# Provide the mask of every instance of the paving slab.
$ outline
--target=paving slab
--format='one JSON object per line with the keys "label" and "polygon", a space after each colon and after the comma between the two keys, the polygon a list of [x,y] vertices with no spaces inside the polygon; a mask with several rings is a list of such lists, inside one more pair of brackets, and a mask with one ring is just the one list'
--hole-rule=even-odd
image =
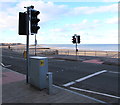
{"label": "paving slab", "polygon": [[[55,85],[52,86],[53,90],[52,94],[49,95],[48,92],[48,90],[46,89],[41,90],[31,85],[26,83],[25,75],[21,74],[5,68],[2,69],[3,72],[2,72],[5,76],[2,77],[5,78],[9,78],[9,82],[7,79],[3,79],[2,90],[2,103],[100,103],[100,101],[96,99],[80,94],[77,93],[63,88]],[[14,77],[14,78],[12,77],[13,75]],[[8,75],[9,74],[11,75]],[[16,80],[13,80],[14,79]]]}

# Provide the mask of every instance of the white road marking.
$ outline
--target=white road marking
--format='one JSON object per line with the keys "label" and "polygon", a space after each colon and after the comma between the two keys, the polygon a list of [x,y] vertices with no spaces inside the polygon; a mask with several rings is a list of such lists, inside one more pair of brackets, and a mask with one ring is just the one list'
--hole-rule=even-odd
{"label": "white road marking", "polygon": [[69,92],[73,94],[75,94],[79,96],[85,97],[89,99],[93,100],[99,103],[102,103],[107,104],[107,103],[103,101],[89,96],[82,94],[81,94],[77,92],[73,91],[60,87],[56,85],[52,85],[55,87]]}
{"label": "white road marking", "polygon": [[87,76],[74,81],[73,83],[73,81],[65,84],[63,86],[67,87],[68,86],[75,84],[76,82],[80,82],[87,79],[100,74],[103,73],[107,72],[107,70],[103,70],[98,72],[97,72],[93,74]]}
{"label": "white road marking", "polygon": [[97,92],[88,90],[78,88],[72,87],[69,88],[73,89],[86,92],[97,94],[102,95],[109,97],[120,99],[120,97],[108,94],[104,93]]}
{"label": "white road marking", "polygon": [[71,82],[70,82],[66,84],[62,85],[65,87],[75,84],[75,82],[73,81]]}
{"label": "white road marking", "polygon": [[11,65],[7,65],[3,67],[7,68],[5,67],[11,67]]}
{"label": "white road marking", "polygon": [[87,79],[100,74],[103,73],[107,72],[107,70],[104,70],[97,72],[93,74],[87,76],[79,79],[74,81],[79,82],[80,82]]}
{"label": "white road marking", "polygon": [[120,72],[108,71],[106,72],[112,73],[119,74]]}
{"label": "white road marking", "polygon": [[6,66],[2,63],[0,64],[4,67],[10,67],[12,65],[6,65]]}
{"label": "white road marking", "polygon": [[4,68],[5,65],[2,63],[1,64]]}

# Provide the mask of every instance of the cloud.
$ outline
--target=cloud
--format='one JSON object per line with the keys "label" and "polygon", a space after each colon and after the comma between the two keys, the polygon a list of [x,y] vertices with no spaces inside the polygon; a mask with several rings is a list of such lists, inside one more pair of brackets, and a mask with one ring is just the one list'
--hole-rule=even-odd
{"label": "cloud", "polygon": [[[16,2],[16,5],[15,5],[11,7],[7,6],[5,10],[6,11],[0,11],[1,12],[0,16],[1,18],[4,17],[4,20],[0,20],[0,28],[5,29],[3,28],[17,29],[18,25],[18,14],[20,11],[24,11],[27,10],[23,7],[26,6],[30,6],[31,4],[35,6],[35,9],[39,10],[41,12],[39,16],[37,17],[39,17],[41,21],[40,20],[39,24],[42,24],[46,22],[47,24],[47,22],[52,20],[57,19],[65,15],[70,16],[70,11],[72,11],[72,14],[77,14],[81,13],[86,14],[90,14],[102,12],[116,12],[117,10],[117,4],[113,4],[108,6],[92,7],[76,7],[72,9],[74,10],[69,9],[67,5],[57,5],[52,2],[35,1],[23,1],[19,2]],[[84,20],[83,23],[86,23],[87,21],[88,20]],[[109,24],[109,19],[108,22]]]}
{"label": "cloud", "polygon": [[[63,5],[55,5],[55,4],[51,2],[35,1],[22,1],[20,2],[15,2],[15,5],[11,7],[12,6],[8,6],[6,2],[1,3],[4,5],[5,5],[7,6],[3,8],[7,8],[3,11],[1,9],[0,13],[1,11],[0,17],[5,19],[1,19],[0,22],[0,28],[5,29],[7,28],[8,29],[12,28],[13,30],[13,28],[16,29],[18,28],[18,16],[19,12],[23,12],[27,10],[23,7],[28,6],[32,5],[31,4],[35,6],[35,9],[40,11],[40,15],[37,17],[40,18],[41,21],[38,23],[41,24],[47,22],[51,20],[53,20],[57,18],[62,17],[60,16],[66,14],[67,10],[68,12],[67,6]],[[12,4],[11,2],[10,4]]]}
{"label": "cloud", "polygon": [[104,0],[101,2],[119,2],[119,0]]}
{"label": "cloud", "polygon": [[[80,32],[81,30],[85,31],[86,30],[94,30],[101,26],[103,24],[105,24],[103,22],[97,19],[96,19],[92,21],[91,22],[86,19],[83,19],[83,21],[82,19],[80,23],[69,24],[65,24],[59,28],[57,27],[52,28],[54,29],[50,29],[50,32],[52,32],[56,33],[54,32],[59,33],[69,33],[74,31],[75,32]],[[72,27],[72,31],[71,29]]]}
{"label": "cloud", "polygon": [[[0,10],[0,18],[1,16],[0,23],[0,27],[1,35],[4,34],[4,33],[7,35],[3,37],[4,40],[9,41],[9,40],[14,41],[22,41],[25,37],[16,35],[18,32],[17,33],[18,27],[18,15],[20,11],[23,12],[27,10],[23,7],[26,6],[30,6],[31,4],[35,6],[35,9],[40,11],[40,15],[37,17],[39,17],[41,21],[39,23],[41,28],[38,33],[38,42],[43,43],[67,43],[69,39],[69,43],[71,43],[71,37],[74,33],[83,35],[86,36],[82,38],[86,39],[82,42],[87,43],[93,43],[92,40],[96,38],[95,42],[99,36],[94,36],[94,34],[95,30],[93,31],[93,29],[99,30],[96,28],[98,27],[102,24],[100,23],[104,21],[102,20],[97,20],[99,19],[92,20],[88,18],[85,17],[82,21],[81,18],[79,23],[76,23],[76,21],[75,21],[76,15],[85,14],[87,15],[92,14],[97,15],[94,13],[103,13],[103,14],[107,12],[117,13],[117,4],[110,5],[106,6],[92,7],[79,7],[69,8],[69,6],[65,5],[57,5],[57,4],[52,2],[34,1],[26,1],[15,2],[14,4],[10,3],[10,4],[5,2],[3,3],[4,11]],[[116,22],[116,18],[114,17],[112,18],[106,19],[103,24],[106,22],[108,24],[115,24]],[[65,19],[68,18],[68,20],[63,22],[60,21],[58,25],[50,26],[50,24],[52,24],[59,20],[59,18],[63,19],[64,20],[64,16],[66,16]],[[90,41],[86,33],[89,29],[94,32],[92,34],[91,32]],[[10,33],[8,32],[12,33],[14,38],[12,40],[12,37],[5,37]],[[30,42],[33,43],[34,43],[34,39],[33,41],[34,36],[31,36]],[[74,21],[69,20],[72,19],[68,17],[72,17]],[[7,30],[6,34],[5,31]],[[70,21],[72,22],[71,24]],[[87,36],[87,40],[86,38]]]}
{"label": "cloud", "polygon": [[[16,17],[18,16],[9,15],[1,13],[0,16],[1,18],[2,17],[0,20],[0,31],[2,32],[7,31],[5,32],[9,31],[13,31],[17,33],[18,29],[18,19]],[[1,16],[1,15],[2,15],[3,16]]]}
{"label": "cloud", "polygon": [[75,24],[66,24],[65,27],[66,28],[70,29],[72,26],[72,30],[73,29],[76,31],[82,30],[93,29],[97,28],[97,27],[101,25],[97,23],[93,23],[86,21],[83,20],[83,22]]}
{"label": "cloud", "polygon": [[118,10],[118,4],[116,4],[118,3],[106,6],[92,7],[76,7],[72,10],[71,10],[70,14],[76,14],[74,15],[85,14],[89,14],[98,13],[111,12],[117,12]]}
{"label": "cloud", "polygon": [[60,32],[64,33],[62,32],[67,32],[68,30],[64,28],[56,28],[54,29],[50,29],[51,32],[57,32],[62,33]]}
{"label": "cloud", "polygon": [[[53,2],[119,2],[119,0],[74,0],[74,1],[73,0],[67,0],[67,1],[64,0],[48,0]],[[1,0],[0,2],[17,2],[22,0]],[[39,0],[39,1],[47,1],[47,0]],[[24,1],[29,1],[29,0],[24,0]],[[38,1],[38,0],[34,0],[34,1]],[[31,0],[30,1],[31,1]]]}
{"label": "cloud", "polygon": [[25,1],[23,2],[19,2],[21,3],[17,4],[21,6],[19,7],[30,6],[31,4],[34,5],[35,9],[36,9],[40,11],[40,15],[38,17],[41,19],[41,23],[47,22],[48,21],[53,20],[61,16],[62,15],[66,14],[66,13],[68,10],[66,5],[57,5],[52,2],[48,2],[38,1]]}
{"label": "cloud", "polygon": [[118,24],[118,18],[116,17],[111,18],[107,19],[106,18],[105,23],[110,24]]}
{"label": "cloud", "polygon": [[81,22],[84,24],[88,22],[88,21],[89,20],[85,19]]}
{"label": "cloud", "polygon": [[88,43],[95,44],[93,43],[98,44],[111,44],[109,43],[113,44],[117,44],[118,42],[118,30],[116,29],[112,29],[108,31],[107,30],[103,32],[102,31],[100,32],[101,31],[98,32],[97,30],[93,32],[91,31],[87,32],[89,33],[84,33],[84,31],[81,35],[81,38],[82,42],[80,43],[84,44]]}
{"label": "cloud", "polygon": [[97,19],[93,20],[93,23],[100,23],[101,21]]}

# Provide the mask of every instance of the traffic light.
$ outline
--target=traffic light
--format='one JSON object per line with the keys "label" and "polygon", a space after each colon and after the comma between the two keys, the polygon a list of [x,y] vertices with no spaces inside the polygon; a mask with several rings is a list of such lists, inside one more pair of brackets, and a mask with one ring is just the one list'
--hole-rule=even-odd
{"label": "traffic light", "polygon": [[38,22],[41,20],[36,17],[41,13],[39,11],[32,9],[31,10],[31,17],[30,22],[31,26],[30,24],[31,30],[31,34],[34,35],[32,34],[37,34],[37,33],[40,28],[38,25]]}
{"label": "traffic light", "polygon": [[19,12],[19,23],[18,34],[21,35],[27,35],[27,29],[28,31],[27,26],[27,14],[25,13]]}
{"label": "traffic light", "polygon": [[74,36],[72,36],[72,42],[75,43],[76,43],[76,37]]}
{"label": "traffic light", "polygon": [[77,36],[77,42],[80,43],[80,36]]}

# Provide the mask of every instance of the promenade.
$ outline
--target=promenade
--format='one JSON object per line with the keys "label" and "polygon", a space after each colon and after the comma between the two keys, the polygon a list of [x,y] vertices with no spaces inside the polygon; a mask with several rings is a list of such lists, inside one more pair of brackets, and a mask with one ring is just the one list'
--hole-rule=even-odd
{"label": "promenade", "polygon": [[87,95],[79,94],[77,93],[60,87],[55,85],[53,85],[53,90],[52,94],[49,95],[47,89],[40,90],[34,87],[29,84],[26,84],[26,76],[17,72],[15,72],[9,69],[5,68],[2,67],[2,103],[104,103],[104,102],[91,97],[85,96]]}

